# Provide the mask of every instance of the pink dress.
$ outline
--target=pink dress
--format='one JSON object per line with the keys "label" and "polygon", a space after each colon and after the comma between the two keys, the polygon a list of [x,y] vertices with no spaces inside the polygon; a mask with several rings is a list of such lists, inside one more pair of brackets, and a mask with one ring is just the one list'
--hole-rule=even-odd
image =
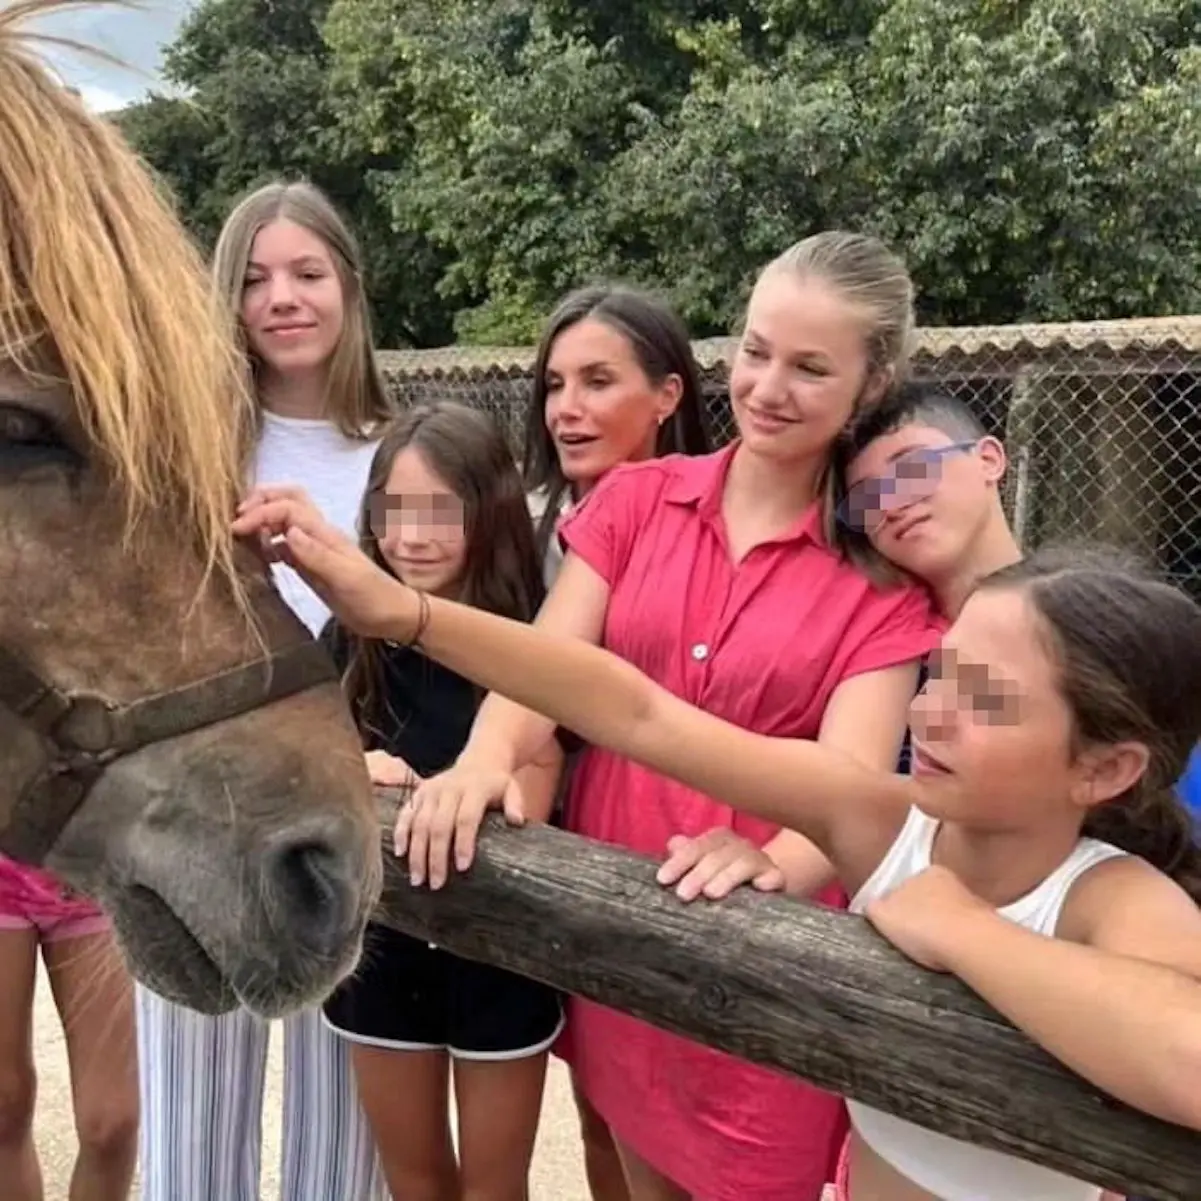
{"label": "pink dress", "polygon": [[[602,644],[689,702],[746,728],[775,736],[815,738],[832,691],[846,678],[919,658],[937,643],[940,631],[925,593],[909,586],[883,592],[841,559],[824,541],[816,505],[779,539],[753,549],[738,567],[731,562],[720,512],[724,482],[734,445],[706,457],[673,456],[614,469],[559,526],[564,542],[611,585]],[[590,1101],[624,1144],[698,1201],[817,1201],[834,1168],[847,1125],[842,1101],[801,1081],[739,1060],[582,999],[571,998],[568,1027],[558,1048]],[[566,805],[567,829],[662,859],[669,836],[726,826],[762,846],[780,830],[601,749],[586,748],[575,768]],[[845,908],[846,895],[835,886],[818,899]]]}

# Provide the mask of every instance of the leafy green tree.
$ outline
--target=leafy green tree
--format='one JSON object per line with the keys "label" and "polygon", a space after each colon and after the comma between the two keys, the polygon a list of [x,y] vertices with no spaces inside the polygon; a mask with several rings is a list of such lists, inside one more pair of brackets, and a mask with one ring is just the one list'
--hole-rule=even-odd
{"label": "leafy green tree", "polygon": [[247,190],[274,178],[308,178],[328,193],[350,222],[362,247],[368,269],[366,282],[378,338],[383,345],[441,344],[451,336],[450,311],[429,300],[445,265],[420,233],[399,233],[390,222],[387,195],[378,189],[381,173],[391,181],[399,159],[362,150],[347,138],[334,116],[328,48],[322,35],[329,0],[290,0],[286,5],[264,0],[205,0],[190,13],[177,40],[165,55],[164,75],[186,98],[155,95],[126,111],[121,120],[128,137],[174,189],[188,223],[204,245],[211,247],[232,204]]}
{"label": "leafy green tree", "polygon": [[856,209],[859,182],[854,169],[854,149],[858,136],[857,103],[844,68],[835,55],[800,37],[792,39],[782,56],[770,66],[750,60],[732,28],[712,26],[693,41],[700,60],[691,91],[676,111],[646,119],[635,143],[615,161],[603,184],[606,209],[621,236],[612,243],[634,253],[641,280],[667,286],[699,335],[724,332],[736,321],[757,270],[800,236],[844,222]]}
{"label": "leafy green tree", "polygon": [[159,97],[127,114],[127,129],[174,184],[194,227],[211,237],[234,194],[266,174],[305,173],[336,196],[368,250],[381,343],[528,342],[563,291],[595,277],[624,278],[670,293],[699,336],[729,329],[758,267],[801,235],[838,225],[877,231],[905,256],[915,274],[925,321],[955,324],[1167,313],[1201,308],[1201,51],[1195,44],[1201,5],[1191,0],[780,0],[297,0],[285,8],[265,0],[203,0],[168,59],[168,75],[190,92],[195,106]]}
{"label": "leafy green tree", "polygon": [[1201,162],[1197,140],[1196,31],[1200,9],[1194,0],[1135,0],[1117,7],[1106,0],[1037,0],[1019,5],[960,0],[897,0],[880,16],[861,67],[865,168],[879,180],[871,217],[879,230],[903,248],[922,286],[928,320],[952,323],[1057,320],[1194,311],[1201,300],[1201,240],[1197,239]]}
{"label": "leafy green tree", "polygon": [[615,148],[625,144],[638,90],[614,43],[598,45],[577,34],[556,28],[545,12],[533,5],[380,1],[348,2],[335,4],[327,30],[337,65],[343,122],[363,144],[405,155],[410,168],[393,176],[389,197],[395,227],[421,229],[451,260],[438,286],[439,295],[457,310],[457,332],[472,341],[529,340],[551,302],[603,256],[605,231],[601,179]]}

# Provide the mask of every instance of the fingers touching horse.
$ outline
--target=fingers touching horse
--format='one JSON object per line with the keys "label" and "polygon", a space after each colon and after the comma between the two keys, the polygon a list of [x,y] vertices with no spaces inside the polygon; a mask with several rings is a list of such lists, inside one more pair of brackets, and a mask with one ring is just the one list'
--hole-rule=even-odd
{"label": "fingers touching horse", "polygon": [[359,745],[328,663],[269,585],[258,562],[228,536],[251,421],[243,368],[196,251],[146,170],[116,132],[55,81],[31,51],[24,23],[56,6],[41,0],[0,6],[0,616],[0,851],[53,869],[111,912],[135,974],[164,995],[210,1013],[242,1002],[264,1015],[277,1015],[326,995],[358,961],[364,924],[380,888],[379,836]]}

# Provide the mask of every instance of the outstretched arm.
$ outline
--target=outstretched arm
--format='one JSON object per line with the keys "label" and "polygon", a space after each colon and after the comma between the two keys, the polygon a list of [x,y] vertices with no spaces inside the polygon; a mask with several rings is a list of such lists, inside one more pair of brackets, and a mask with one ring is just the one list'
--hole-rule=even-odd
{"label": "outstretched arm", "polygon": [[419,595],[376,567],[350,540],[324,521],[302,492],[290,489],[262,489],[243,504],[234,532],[264,538],[276,556],[292,564],[346,624],[366,635],[407,643],[416,638],[424,652],[453,671],[538,712],[585,738],[739,809],[803,832],[832,860],[849,886],[862,879],[892,838],[912,797],[908,780],[860,766],[851,757],[811,742],[759,736],[692,707],[653,682],[630,664],[597,647],[441,599]]}
{"label": "outstretched arm", "polygon": [[[555,723],[543,714],[515,702],[506,695],[491,691],[484,699],[473,723],[469,739],[459,759],[460,763],[474,763],[513,774],[530,761],[553,735]],[[585,563],[568,553],[558,576],[533,624],[544,630],[590,643],[599,642],[607,608],[609,591],[606,583]]]}
{"label": "outstretched arm", "polygon": [[892,830],[909,797],[903,779],[860,766],[849,756],[813,742],[760,736],[689,705],[614,654],[574,638],[560,636],[439,598],[424,599],[394,582],[394,619],[386,636],[405,642],[418,630],[423,602],[429,609],[419,641],[425,653],[457,673],[546,716],[587,740],[679,781],[722,802],[805,834],[827,855],[837,860],[836,825],[852,822],[852,813],[886,807]]}

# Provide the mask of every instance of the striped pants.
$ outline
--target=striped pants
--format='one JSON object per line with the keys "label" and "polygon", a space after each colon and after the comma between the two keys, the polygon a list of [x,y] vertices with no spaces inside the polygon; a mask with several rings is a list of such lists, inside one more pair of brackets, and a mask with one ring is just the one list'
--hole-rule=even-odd
{"label": "striped pants", "polygon": [[[172,1003],[139,985],[137,989],[138,1060],[141,1107],[140,1149],[142,1201],[260,1201],[262,1113],[270,1025],[242,1009],[213,1019]],[[347,1046],[325,1026],[315,1008],[284,1019],[284,1088],[280,1201],[383,1201],[388,1196],[368,1125],[359,1106]]]}

